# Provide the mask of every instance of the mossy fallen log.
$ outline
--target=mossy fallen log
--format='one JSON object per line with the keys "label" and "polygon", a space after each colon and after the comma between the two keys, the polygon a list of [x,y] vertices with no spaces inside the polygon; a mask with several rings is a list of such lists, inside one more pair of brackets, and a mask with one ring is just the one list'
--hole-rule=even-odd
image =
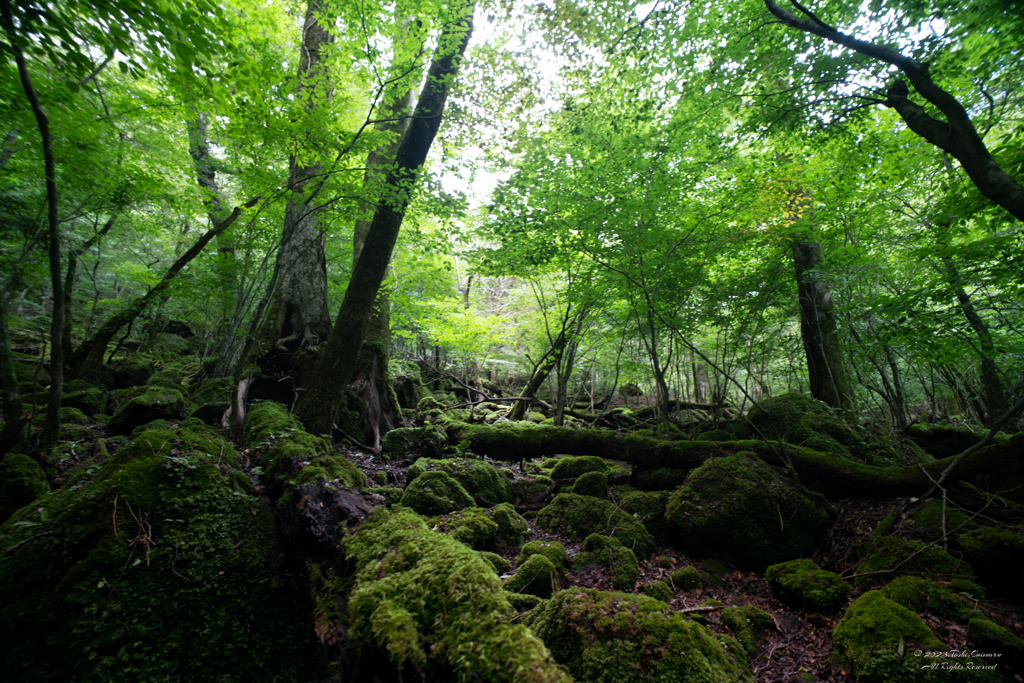
{"label": "mossy fallen log", "polygon": [[[858,497],[884,497],[922,494],[954,459],[947,458],[922,465],[895,467],[880,467],[865,464],[849,458],[773,441],[755,441],[751,440],[714,442],[665,441],[650,437],[599,430],[579,430],[549,426],[517,426],[471,425],[451,422],[446,425],[450,443],[464,443],[475,453],[510,462],[558,454],[575,455],[591,455],[627,462],[644,472],[661,468],[693,469],[708,459],[749,451],[773,465],[784,465],[784,453],[791,459],[796,470],[804,479],[817,481],[843,495]],[[1001,469],[1020,461],[1024,454],[1024,437],[1018,436],[1005,443],[983,448],[960,463],[947,481],[951,483]]]}

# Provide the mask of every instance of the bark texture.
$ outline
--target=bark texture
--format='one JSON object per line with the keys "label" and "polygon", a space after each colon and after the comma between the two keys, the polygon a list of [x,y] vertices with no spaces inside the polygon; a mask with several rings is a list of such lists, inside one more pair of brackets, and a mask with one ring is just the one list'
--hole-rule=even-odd
{"label": "bark texture", "polygon": [[458,2],[451,22],[445,27],[439,42],[438,54],[432,62],[410,126],[398,149],[394,165],[384,184],[385,190],[347,288],[329,340],[321,351],[316,370],[298,401],[296,411],[309,431],[315,434],[329,433],[333,424],[333,417],[344,397],[344,390],[354,370],[366,323],[372,313],[380,286],[385,276],[417,175],[425,160],[441,122],[450,86],[456,74],[471,33],[474,4]]}

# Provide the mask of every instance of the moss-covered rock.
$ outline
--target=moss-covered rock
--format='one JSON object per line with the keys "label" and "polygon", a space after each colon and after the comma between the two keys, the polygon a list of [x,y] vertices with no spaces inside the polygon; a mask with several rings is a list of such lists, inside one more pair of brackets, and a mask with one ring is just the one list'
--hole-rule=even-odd
{"label": "moss-covered rock", "polygon": [[136,438],[147,431],[156,430],[166,430],[173,429],[176,423],[169,420],[159,419],[134,428],[130,434],[130,438]]}
{"label": "moss-covered rock", "polygon": [[629,481],[630,485],[641,491],[669,491],[674,490],[685,483],[690,470],[673,468],[659,468],[652,470],[633,469]]}
{"label": "moss-covered rock", "polygon": [[[569,681],[553,663],[546,648],[525,626],[510,623],[511,609],[494,570],[480,555],[454,540],[430,531],[423,521],[408,510],[378,510],[342,545],[356,581],[348,597],[348,635],[353,667],[345,673],[361,681],[381,672],[380,661],[389,661],[399,670],[411,668],[423,672],[446,672],[444,677],[458,681],[528,682],[539,683]],[[337,597],[327,594],[320,599],[334,603]]]}
{"label": "moss-covered rock", "polygon": [[676,588],[681,590],[688,591],[697,588],[701,585],[701,576],[699,571],[696,567],[690,566],[686,566],[671,573],[671,581]]}
{"label": "moss-covered rock", "polygon": [[506,598],[514,610],[519,613],[527,612],[543,602],[544,600],[538,596],[522,593],[516,593],[505,591]]}
{"label": "moss-covered rock", "polygon": [[115,380],[118,386],[123,388],[143,385],[154,372],[154,360],[146,354],[137,353],[115,362],[113,367]]}
{"label": "moss-covered rock", "polygon": [[611,468],[610,464],[602,458],[595,456],[566,456],[557,460],[551,472],[551,478],[556,480],[563,479],[575,479],[589,472],[608,472]]}
{"label": "moss-covered rock", "polygon": [[578,680],[594,683],[630,683],[639,680],[638,672],[643,672],[643,681],[650,683],[735,683],[751,680],[740,646],[730,637],[713,634],[705,627],[676,613],[662,602],[644,596],[602,592],[591,589],[563,590],[529,612],[523,620],[549,647],[554,657]]}
{"label": "moss-covered rock", "polygon": [[660,545],[666,544],[669,540],[671,535],[671,530],[665,517],[670,491],[632,491],[620,493],[620,504],[623,510],[643,523],[655,542]]}
{"label": "moss-covered rock", "polygon": [[643,592],[648,596],[657,600],[667,603],[672,601],[674,594],[668,583],[662,580],[654,580],[643,586]]}
{"label": "moss-covered rock", "polygon": [[590,496],[603,499],[608,497],[608,476],[603,472],[595,472],[586,472],[577,479],[570,492],[579,495]]}
{"label": "moss-covered rock", "polygon": [[45,473],[41,466],[27,455],[17,453],[9,455],[0,462],[0,522],[7,520],[15,511],[31,503],[48,491],[49,487]]}
{"label": "moss-covered rock", "polygon": [[853,587],[836,573],[821,569],[810,559],[798,559],[768,567],[765,575],[773,594],[783,603],[800,610],[827,613],[837,612],[845,606]]}
{"label": "moss-covered rock", "polygon": [[181,383],[181,374],[173,370],[166,369],[155,372],[146,380],[145,384],[180,391],[185,391]]}
{"label": "moss-covered rock", "polygon": [[557,586],[558,569],[546,556],[539,554],[533,554],[517,567],[515,573],[505,581],[504,590],[514,593],[523,593],[537,596],[543,599],[548,598]]}
{"label": "moss-covered rock", "polygon": [[86,415],[91,416],[105,412],[107,403],[107,395],[101,390],[97,388],[91,387],[80,391],[65,394],[62,398],[61,405],[65,407],[77,409]]}
{"label": "moss-covered rock", "polygon": [[553,482],[549,477],[542,475],[536,475],[538,476],[526,477],[516,480],[511,483],[511,489],[512,501],[518,503],[529,503],[539,496],[546,492]]}
{"label": "moss-covered rock", "polygon": [[486,551],[480,552],[480,556],[492,566],[495,572],[499,575],[505,574],[511,570],[511,562],[503,557],[495,553]]}
{"label": "moss-covered rock", "polygon": [[928,680],[927,670],[920,669],[925,659],[919,657],[903,657],[906,652],[915,650],[935,651],[944,649],[942,644],[915,613],[887,598],[880,591],[869,591],[853,602],[833,631],[833,655],[837,664],[848,667],[858,681],[905,681]]}
{"label": "moss-covered rock", "polygon": [[442,515],[464,508],[473,506],[473,499],[459,483],[444,471],[436,470],[423,473],[407,486],[400,502],[402,506],[408,507],[420,514],[431,516]]}
{"label": "moss-covered rock", "polygon": [[180,417],[184,406],[184,399],[180,391],[159,387],[147,387],[146,391],[123,404],[111,418],[109,426],[122,433],[129,433],[136,427],[160,419],[176,419]]}
{"label": "moss-covered rock", "polygon": [[929,425],[918,422],[909,426],[905,432],[910,439],[927,452],[936,458],[944,458],[956,455],[977,443],[984,437],[986,430],[965,425]]}
{"label": "moss-covered rock", "polygon": [[528,542],[523,546],[517,560],[517,565],[523,563],[531,556],[535,554],[540,554],[546,557],[558,568],[560,572],[565,568],[568,562],[568,556],[564,547],[560,542],[554,541],[541,541],[537,540]]}
{"label": "moss-covered rock", "polygon": [[490,517],[498,526],[498,540],[509,546],[519,546],[525,538],[529,530],[526,519],[515,511],[511,504],[502,503],[492,508],[488,513]]}
{"label": "moss-covered rock", "polygon": [[432,425],[427,425],[419,428],[402,428],[390,430],[384,437],[382,444],[382,452],[388,459],[397,459],[414,455],[419,455],[431,458],[442,458],[448,443],[444,430]]}
{"label": "moss-covered rock", "polygon": [[485,461],[474,458],[447,458],[443,459],[419,458],[408,469],[406,475],[406,486],[410,485],[421,473],[429,471],[443,471],[458,481],[471,497],[478,497],[491,503],[505,503],[511,499],[511,484],[498,468]]}
{"label": "moss-covered rock", "polygon": [[437,529],[442,532],[476,550],[486,550],[494,547],[498,531],[498,525],[488,517],[486,509],[470,507],[445,515],[437,521]]}
{"label": "moss-covered rock", "polygon": [[747,654],[753,657],[757,652],[756,636],[774,625],[771,616],[766,612],[752,605],[744,606],[732,606],[724,608],[720,615],[720,622],[731,630],[736,638],[743,646]]}
{"label": "moss-covered rock", "polygon": [[934,578],[947,578],[955,576],[970,578],[974,576],[974,571],[969,563],[953,556],[937,547],[893,537],[884,537],[871,540],[864,549],[864,558],[857,568],[858,575],[870,575],[855,578],[855,583],[862,585],[870,583],[874,578],[870,573],[883,572],[898,575],[910,574],[928,576]]}
{"label": "moss-covered rock", "polygon": [[[895,579],[880,589],[886,597],[917,613],[928,612],[966,624],[975,616],[982,616],[975,608],[976,600],[965,597],[955,593],[951,585],[937,583],[931,580],[914,576],[903,576]],[[956,589],[963,589],[977,598],[984,597],[984,589],[972,583],[960,581]]]}
{"label": "moss-covered rock", "polygon": [[799,489],[787,478],[751,454],[740,453],[734,456],[709,460],[690,474],[685,485],[672,493],[667,504],[666,516],[672,529],[683,542],[687,550],[699,555],[726,559],[746,569],[762,571],[769,565],[809,555],[814,551],[821,535],[832,519],[831,507],[821,497]]}
{"label": "moss-covered rock", "polygon": [[385,498],[388,507],[399,504],[404,493],[404,489],[396,487],[374,487],[367,489],[367,492],[379,495]]}
{"label": "moss-covered rock", "polygon": [[723,430],[717,429],[715,430],[702,431],[697,435],[695,440],[700,441],[730,441],[735,439],[730,432]]}
{"label": "moss-covered rock", "polygon": [[636,555],[616,538],[597,534],[590,534],[585,540],[583,546],[583,552],[578,553],[574,559],[574,567],[581,568],[597,565],[608,567],[612,573],[612,582],[614,587],[619,590],[632,590],[635,586],[640,573]]}
{"label": "moss-covered rock", "polygon": [[653,552],[654,546],[653,539],[641,521],[617,507],[609,501],[573,494],[558,494],[551,503],[540,511],[537,518],[537,527],[566,534],[574,538],[583,539],[594,533],[610,535],[621,541],[624,546],[632,550],[639,558],[646,558]]}
{"label": "moss-covered rock", "polygon": [[188,416],[196,418],[207,424],[218,426],[225,412],[229,407],[236,390],[231,378],[220,378],[204,382],[189,398],[187,408]]}
{"label": "moss-covered rock", "polygon": [[[977,646],[979,652],[1001,655],[1001,663],[1007,665],[1011,670],[1018,671],[1024,662],[1024,640],[1016,636],[1005,628],[987,619],[979,617],[970,620],[968,627],[968,639]],[[995,663],[995,658],[989,658],[988,664]]]}
{"label": "moss-covered rock", "polygon": [[242,474],[231,469],[238,457],[228,444],[222,457],[207,437],[185,431],[148,431],[96,466],[78,472],[62,487],[16,513],[0,533],[6,552],[0,553],[0,621],[19,642],[26,656],[47,680],[105,681],[150,680],[296,681],[320,679],[326,672],[323,658],[309,627],[313,616],[306,586],[274,578],[281,551],[273,515]]}

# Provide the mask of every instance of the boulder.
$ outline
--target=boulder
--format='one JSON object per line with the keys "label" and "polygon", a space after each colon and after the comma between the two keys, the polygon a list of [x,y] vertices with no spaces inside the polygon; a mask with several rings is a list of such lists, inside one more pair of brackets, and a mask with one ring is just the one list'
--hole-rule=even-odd
{"label": "boulder", "polygon": [[0,522],[7,520],[14,512],[36,500],[49,490],[46,476],[41,466],[27,455],[17,453],[6,456],[0,463]]}
{"label": "boulder", "polygon": [[111,418],[109,425],[118,432],[129,433],[136,427],[160,419],[176,420],[180,418],[184,405],[184,399],[180,391],[159,387],[148,387],[144,392],[123,404]]}
{"label": "boulder", "polygon": [[594,533],[611,536],[620,540],[625,547],[630,549],[640,558],[647,558],[654,551],[654,543],[652,537],[640,520],[627,513],[609,501],[570,493],[557,495],[550,503],[537,514],[537,527],[568,535],[581,540]]}

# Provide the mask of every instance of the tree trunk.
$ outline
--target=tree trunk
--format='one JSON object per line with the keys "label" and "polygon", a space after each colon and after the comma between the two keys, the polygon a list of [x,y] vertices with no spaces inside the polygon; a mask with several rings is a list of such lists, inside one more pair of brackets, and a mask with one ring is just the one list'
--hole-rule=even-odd
{"label": "tree trunk", "polygon": [[72,336],[74,316],[73,292],[77,278],[78,257],[86,252],[96,244],[108,233],[115,223],[118,213],[113,213],[101,229],[80,246],[68,251],[68,265],[64,283],[64,292],[65,312],[61,340],[63,357],[71,358],[73,352],[72,341]]}
{"label": "tree trunk", "polygon": [[[280,249],[277,256],[279,280],[266,321],[260,335],[267,348],[289,346],[316,345],[328,338],[331,329],[327,301],[327,277],[324,245],[325,237],[320,222],[316,198],[321,167],[319,163],[305,163],[293,153],[289,160],[289,199],[286,207]],[[326,4],[321,0],[309,0],[304,21],[299,70],[299,96],[305,98],[307,112],[317,108],[320,101],[330,99],[331,92],[325,61],[327,47],[333,40],[326,17],[323,24],[317,19],[325,14]]]}
{"label": "tree trunk", "polygon": [[[559,361],[568,341],[568,337],[564,330],[557,336],[552,345],[536,365],[527,384],[520,393],[520,398],[527,399],[532,399],[543,383]],[[506,417],[513,421],[522,420],[525,416],[530,401],[525,400],[516,402]]]}
{"label": "tree trunk", "polygon": [[841,351],[829,287],[819,271],[824,261],[821,246],[804,235],[792,239],[792,256],[796,274],[801,320],[801,336],[806,355],[811,394],[831,407],[845,411],[852,411],[854,407],[853,394],[848,384],[842,361]]}
{"label": "tree trunk", "polygon": [[385,181],[381,204],[375,212],[370,230],[354,269],[328,342],[321,350],[315,373],[310,376],[298,401],[296,412],[309,431],[315,434],[330,433],[334,418],[344,396],[344,390],[357,362],[358,351],[363,341],[366,322],[372,314],[411,195],[412,187],[429,151],[441,122],[450,86],[456,74],[472,30],[473,2],[463,3],[456,0],[458,9],[452,13],[454,19],[445,28],[440,38],[438,52],[431,65],[410,126],[399,147],[394,164]]}

